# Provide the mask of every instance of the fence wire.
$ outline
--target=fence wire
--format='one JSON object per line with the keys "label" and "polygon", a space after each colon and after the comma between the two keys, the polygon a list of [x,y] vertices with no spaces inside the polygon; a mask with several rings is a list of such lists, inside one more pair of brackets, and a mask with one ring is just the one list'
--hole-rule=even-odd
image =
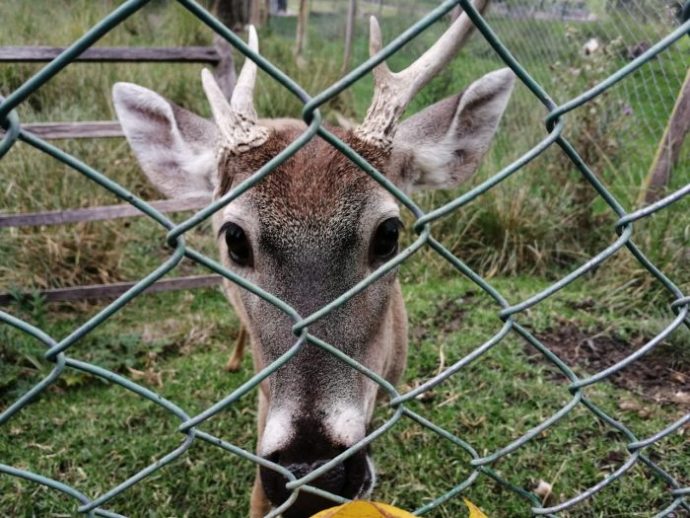
{"label": "fence wire", "polygon": [[[615,71],[617,56],[633,59],[665,35],[667,28],[676,25],[671,4],[663,2],[648,2],[644,0],[613,1],[604,3],[596,13],[584,3],[550,0],[515,0],[498,3],[488,17],[499,35],[515,42],[509,47],[524,66],[538,61],[562,68],[571,66],[580,72],[600,79]],[[635,81],[623,81],[618,89],[610,92],[607,102],[600,103],[599,109],[605,112],[599,116],[602,121],[608,120],[610,124],[620,119],[622,113],[636,122],[626,127],[626,138],[637,143],[626,152],[626,167],[631,182],[639,182],[632,171],[648,171],[654,156],[644,146],[644,142],[658,142],[663,135],[666,123],[684,79],[683,68],[674,65],[684,61],[683,51],[675,45],[655,58],[639,71]],[[523,21],[540,19],[540,45],[531,45],[527,35],[529,28]],[[560,76],[549,75],[547,70],[532,67],[536,79],[544,84],[555,85]],[[578,87],[560,83],[560,94],[573,95]],[[584,46],[589,39],[597,48],[589,55],[585,55]],[[654,104],[654,117],[643,117],[650,101]],[[568,30],[558,32],[559,20],[569,20]],[[603,14],[604,4],[607,8]]]}
{"label": "fence wire", "polygon": [[[158,405],[180,419],[178,430],[184,438],[179,446],[107,492],[92,499],[67,484],[30,471],[0,463],[0,472],[50,487],[77,500],[78,512],[93,516],[121,516],[104,508],[110,500],[180,457],[199,439],[284,475],[291,498],[266,516],[275,517],[292,504],[301,491],[316,493],[339,503],[345,500],[309,484],[317,478],[374,441],[403,418],[412,420],[452,443],[470,456],[471,475],[414,513],[422,515],[467,489],[479,476],[489,477],[527,500],[534,515],[554,516],[593,496],[639,464],[661,479],[668,487],[668,506],[653,510],[657,516],[669,516],[682,509],[690,512],[690,487],[685,486],[645,454],[645,450],[690,422],[688,413],[650,437],[637,437],[632,431],[591,401],[583,389],[606,379],[645,355],[681,325],[689,326],[690,299],[644,255],[633,240],[633,224],[661,210],[690,193],[690,184],[645,208],[628,213],[598,179],[564,135],[564,115],[595,98],[644,65],[690,31],[689,20],[619,70],[589,90],[558,106],[505,46],[468,0],[447,0],[372,57],[330,87],[313,98],[269,61],[250,50],[246,44],[194,0],[177,0],[181,5],[231,44],[304,103],[302,115],[308,127],[300,137],[240,185],[179,225],[121,186],[69,154],[23,130],[15,108],[105,34],[146,5],[150,0],[127,0],[0,103],[0,124],[6,131],[0,143],[0,159],[18,140],[57,159],[143,212],[167,230],[166,240],[171,249],[170,257],[128,291],[62,340],[57,340],[32,325],[5,312],[0,312],[1,321],[31,336],[46,347],[45,358],[55,364],[50,373],[0,414],[0,425],[4,425],[70,368],[102,378]],[[523,156],[462,196],[427,213],[394,186],[383,175],[323,126],[319,107],[343,91],[459,4],[492,48],[545,107],[545,138]],[[416,241],[360,283],[312,315],[300,315],[292,307],[185,244],[185,234],[253,186],[317,135],[326,140],[396,197],[415,217]],[[221,275],[279,308],[294,321],[295,344],[280,358],[205,411],[193,416],[158,394],[118,374],[68,356],[71,347],[176,266],[186,257]],[[519,170],[554,144],[561,148],[618,219],[614,229],[619,237],[603,250],[551,286],[521,302],[512,303],[431,235],[433,223],[477,198]],[[500,331],[452,366],[414,390],[401,393],[375,373],[309,332],[309,325],[340,306],[423,247],[430,247],[495,300],[498,318],[504,323]],[[305,346],[320,347],[376,382],[388,396],[388,404],[394,411],[392,417],[358,443],[314,471],[300,478],[280,466],[199,429],[200,425],[235,402],[286,363]],[[578,377],[564,362],[519,322],[521,313],[560,290],[603,263],[624,247],[659,281],[673,300],[670,306],[676,316],[666,328],[632,354],[612,366],[587,378]],[[570,400],[560,410],[503,448],[482,457],[477,448],[414,412],[406,403],[455,374],[500,343],[509,333],[521,336],[569,379]],[[595,485],[559,504],[545,508],[539,498],[496,474],[491,465],[530,441],[578,407],[585,407],[602,422],[627,438],[628,457],[617,469]]]}

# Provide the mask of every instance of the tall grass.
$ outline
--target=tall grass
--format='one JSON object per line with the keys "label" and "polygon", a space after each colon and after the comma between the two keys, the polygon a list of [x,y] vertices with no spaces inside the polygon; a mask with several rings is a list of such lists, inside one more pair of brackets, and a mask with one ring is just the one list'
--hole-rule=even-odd
{"label": "tall grass", "polygon": [[[434,225],[434,232],[451,250],[485,275],[536,273],[555,279],[615,240],[613,211],[606,207],[564,154],[554,146],[506,181]],[[0,287],[47,287],[138,278],[168,253],[163,244],[164,231],[146,220],[131,219],[57,227],[6,229],[0,233]],[[674,96],[672,87],[641,98],[640,92],[650,92],[647,75],[632,74],[620,85],[567,116],[566,135],[593,170],[628,210],[635,209],[639,190],[660,137],[640,129],[653,124],[662,129]],[[555,21],[489,19],[499,36],[556,101],[562,102],[596,83],[626,62],[621,41],[616,40],[616,26],[594,23],[571,24]],[[200,65],[160,64],[72,64],[27,99],[17,110],[22,121],[113,120],[110,89],[116,81],[131,81],[153,89],[177,103],[208,117],[209,110],[199,87]],[[23,145],[16,145],[2,162],[0,203],[6,213],[92,206],[116,202],[113,196],[66,167]],[[274,18],[261,34],[261,52],[313,95],[339,79],[342,25],[339,11],[312,16],[305,66],[297,67],[292,54],[293,18]],[[3,2],[3,20],[13,29],[0,32],[1,45],[67,45],[111,10],[114,2],[56,1],[49,16],[43,16],[21,0]],[[474,179],[456,191],[421,194],[418,201],[427,209],[439,206],[499,171],[545,137],[543,121],[546,111],[525,86],[518,85],[495,142]],[[98,45],[174,46],[211,44],[212,32],[176,4],[156,2],[114,29]],[[688,242],[687,205],[683,201],[638,226],[633,238],[680,283],[688,282],[687,269],[679,266]],[[139,172],[137,164],[123,139],[60,141],[58,145],[148,200],[160,197]],[[407,111],[412,113],[465,87],[480,75],[503,65],[485,41],[476,36],[465,53],[420,93]],[[267,117],[300,116],[301,105],[286,89],[261,73],[256,98],[259,113]],[[358,121],[365,113],[371,94],[372,80],[366,76],[323,108],[327,120],[333,120],[333,110]],[[445,28],[441,22],[389,59],[392,69],[400,68],[422,53]],[[3,65],[0,69],[0,90],[6,93],[18,87],[41,67],[37,65]],[[413,8],[383,13],[383,30],[388,42],[419,15]],[[682,58],[690,46],[685,42],[647,66],[667,71],[685,67]],[[357,26],[353,62],[367,58],[366,21],[363,16]],[[593,35],[602,38],[603,51],[593,57],[581,56],[581,43]],[[639,266],[624,253],[611,271],[622,270],[625,276],[638,276]],[[434,264],[437,272],[445,271],[445,263],[428,251],[422,264]],[[212,246],[202,230],[195,233],[201,247],[212,252]],[[682,171],[690,161],[687,148],[676,171]],[[683,185],[682,175],[676,174],[673,186]],[[625,91],[639,93],[624,103]]]}

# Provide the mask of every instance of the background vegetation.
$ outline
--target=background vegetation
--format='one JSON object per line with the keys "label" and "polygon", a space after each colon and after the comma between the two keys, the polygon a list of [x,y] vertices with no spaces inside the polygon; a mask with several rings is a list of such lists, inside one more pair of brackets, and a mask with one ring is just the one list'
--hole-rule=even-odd
{"label": "background vegetation", "polygon": [[[541,290],[614,241],[614,216],[561,152],[554,148],[479,199],[434,225],[434,235],[515,303]],[[175,421],[154,406],[104,382],[68,371],[46,394],[0,429],[0,462],[32,470],[71,484],[89,495],[101,494],[179,444]],[[73,347],[70,354],[128,376],[168,397],[192,414],[208,407],[252,375],[248,358],[241,373],[227,374],[222,369],[239,324],[217,289],[141,297]],[[596,271],[519,317],[579,371],[591,373],[615,362],[616,354],[637,348],[671,321],[668,296],[627,252],[621,251]],[[554,413],[570,399],[565,381],[520,340],[512,337],[415,404],[420,413],[476,446],[481,455],[495,451]],[[633,210],[689,59],[690,40],[684,39],[607,93],[567,116],[567,134],[583,157],[627,210]],[[0,292],[140,279],[169,255],[161,229],[144,217],[106,222],[0,230]],[[489,21],[503,41],[558,103],[566,101],[628,62],[631,45],[654,41],[672,29],[670,17],[643,15],[660,5],[647,3],[630,11],[586,4],[599,20],[536,19],[500,11],[510,3],[497,3]],[[501,329],[495,304],[432,252],[423,250],[400,270],[411,319],[411,353],[405,386],[413,387],[468,353]],[[116,80],[142,84],[203,115],[210,115],[199,85],[200,65],[77,64],[69,66],[18,108],[21,121],[113,120],[110,90]],[[244,515],[254,471],[249,463],[198,443],[182,459],[114,500],[109,508],[134,517],[207,514]],[[598,482],[626,459],[625,440],[584,410],[577,410],[544,434],[496,465],[498,472],[516,485],[531,490],[541,478],[554,485],[553,502],[568,498]],[[613,380],[592,386],[586,393],[643,438],[659,430],[690,409],[690,360],[687,331],[678,331],[662,346]],[[409,422],[402,422],[374,446],[381,481],[374,497],[411,509],[441,494],[468,475],[466,455]],[[10,213],[116,204],[114,197],[66,167],[23,145],[16,145],[0,163],[0,211]],[[296,66],[292,53],[294,17],[273,18],[261,32],[261,52],[313,94],[339,79],[345,2],[314,0],[304,66]],[[113,1],[59,0],[44,10],[29,2],[7,0],[0,5],[0,45],[68,45],[115,7]],[[477,176],[456,192],[422,194],[419,200],[426,209],[439,206],[506,166],[542,139],[545,110],[522,85],[518,87],[494,144]],[[211,44],[212,33],[173,2],[155,2],[113,30],[99,45],[174,46]],[[634,239],[661,269],[685,290],[690,286],[687,265],[690,222],[686,200],[636,225]],[[670,503],[663,484],[637,466],[624,478],[567,516],[649,516]],[[3,325],[0,329],[0,410],[11,403],[50,370],[37,343]],[[124,139],[58,142],[59,146],[148,200],[160,197],[143,177]],[[409,114],[452,93],[502,64],[484,41],[475,36],[465,53],[414,99]],[[0,509],[11,515],[63,515],[74,511],[74,504],[55,492],[6,476],[0,476]],[[106,302],[47,305],[38,297],[8,309],[59,339],[100,310]],[[254,397],[248,397],[204,427],[251,451],[254,444]],[[528,504],[482,477],[467,494],[492,516],[524,516]],[[686,484],[690,479],[690,448],[685,429],[650,449],[652,457]],[[300,104],[265,75],[258,80],[257,107],[262,116],[299,116]],[[371,79],[363,79],[323,109],[331,121],[336,113],[360,121],[371,97]],[[436,3],[429,1],[385,6],[380,15],[387,42]],[[12,92],[39,69],[39,65],[1,65],[0,93]],[[390,60],[393,68],[400,67],[422,52],[445,28],[439,23]],[[366,12],[377,12],[377,3],[361,2],[352,63],[366,58]],[[189,237],[194,246],[215,255],[207,226],[203,225]],[[686,144],[670,188],[686,184],[690,152]],[[432,515],[458,517],[462,504],[454,500]],[[601,51],[584,57],[581,45],[596,36]],[[200,267],[185,261],[173,274],[205,273]]]}

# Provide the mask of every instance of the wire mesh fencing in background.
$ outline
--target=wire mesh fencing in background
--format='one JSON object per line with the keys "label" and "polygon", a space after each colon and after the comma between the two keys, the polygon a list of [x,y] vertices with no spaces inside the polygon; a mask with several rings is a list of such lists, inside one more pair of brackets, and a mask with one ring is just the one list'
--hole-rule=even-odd
{"label": "wire mesh fencing in background", "polygon": [[[547,91],[557,103],[573,97],[614,73],[623,63],[632,61],[680,24],[683,2],[668,0],[613,0],[599,3],[567,0],[501,0],[493,3],[485,18],[496,34],[516,58]],[[598,112],[592,117],[592,127],[583,128],[581,141],[603,166],[607,155],[617,153],[625,159],[614,160],[616,178],[625,177],[629,184],[639,186],[644,183],[644,176],[649,170],[655,155],[648,143],[658,143],[662,138],[666,124],[684,80],[688,60],[686,49],[671,45],[665,52],[657,55],[638,71],[633,80],[623,81],[618,88],[607,91],[603,97],[595,98],[590,106]],[[430,8],[431,2],[402,1],[392,2],[363,2],[363,11],[384,14],[390,10],[403,18],[418,17]],[[319,20],[333,36],[342,31],[346,9],[345,2],[332,1],[319,3],[326,11]],[[502,59],[481,39],[471,39],[464,50],[477,59],[485,60],[487,70],[501,65]],[[533,96],[518,89],[514,95],[510,116],[529,120],[535,108]],[[419,51],[423,51],[425,43],[412,42],[410,46]],[[682,170],[688,163],[684,159],[675,169]],[[513,149],[507,145],[509,154]]]}
{"label": "wire mesh fencing in background", "polygon": [[[680,23],[680,5],[662,1],[624,0],[601,3],[600,9],[591,9],[591,3],[554,0],[547,1],[531,0],[527,2],[509,0],[495,4],[488,19],[500,38],[511,41],[510,50],[523,65],[534,73],[534,78],[547,88],[557,102],[576,96],[583,85],[590,86],[615,72],[621,61],[633,61]],[[626,158],[618,163],[614,174],[639,187],[644,181],[644,176],[650,168],[655,154],[645,143],[657,143],[661,140],[666,124],[684,80],[687,67],[687,53],[676,46],[656,56],[637,72],[634,80],[621,82],[620,87],[606,92],[603,102],[596,102],[596,119],[580,141],[588,144],[602,164],[608,153],[622,152]],[[527,33],[535,28],[530,22],[539,24],[539,38],[529,38]],[[606,142],[619,143],[624,140],[627,144],[623,150]],[[547,63],[548,67],[530,66],[536,62]]]}
{"label": "wire mesh fencing in background", "polygon": [[[649,509],[658,516],[669,516],[681,509],[690,512],[690,489],[647,454],[648,448],[690,423],[690,414],[684,415],[649,437],[640,437],[589,399],[584,389],[604,380],[643,357],[682,325],[689,326],[690,299],[635,246],[634,224],[666,208],[690,192],[690,184],[643,209],[629,213],[605,187],[564,134],[567,125],[562,116],[593,101],[637,70],[660,63],[665,50],[690,31],[690,21],[686,21],[653,42],[629,63],[599,83],[559,105],[537,79],[521,64],[519,51],[506,46],[468,0],[448,0],[432,10],[377,54],[314,98],[272,64],[252,50],[194,0],[177,0],[182,6],[223,37],[304,103],[303,117],[308,127],[302,135],[250,178],[181,224],[176,224],[141,199],[75,157],[23,130],[16,108],[104,34],[144,7],[148,0],[127,0],[34,76],[3,99],[0,108],[0,123],[5,130],[0,146],[0,158],[20,142],[48,154],[142,211],[161,226],[161,236],[171,248],[169,258],[124,294],[62,340],[47,335],[41,329],[6,312],[0,312],[0,320],[41,342],[46,347],[45,358],[55,364],[50,374],[0,414],[0,431],[21,411],[31,412],[29,404],[69,369],[75,369],[106,380],[156,404],[178,418],[182,443],[172,451],[162,451],[155,462],[102,494],[91,497],[70,486],[37,473],[0,463],[0,473],[42,484],[75,498],[79,512],[101,516],[120,516],[106,509],[110,500],[182,456],[200,440],[284,475],[291,497],[268,516],[276,516],[294,502],[300,491],[324,493],[309,483],[370,444],[403,418],[412,420],[455,445],[472,470],[467,479],[456,481],[454,487],[414,512],[424,514],[466,490],[480,477],[489,477],[525,498],[525,509],[536,515],[556,515],[595,495],[637,465],[658,478],[668,487],[668,502],[664,509]],[[511,68],[546,110],[544,139],[517,160],[465,194],[425,214],[416,203],[388,183],[383,175],[322,126],[319,107],[354,83],[459,4],[463,8],[498,57]],[[293,308],[187,245],[184,235],[258,182],[317,135],[329,142],[396,197],[415,216],[416,241],[350,290],[312,315],[299,315]],[[295,345],[280,358],[202,413],[192,416],[173,402],[118,374],[80,360],[70,352],[74,345],[180,263],[186,257],[221,275],[279,308],[294,321]],[[510,301],[433,237],[432,224],[487,192],[552,146],[559,146],[617,219],[614,229],[618,237],[605,248],[546,289],[520,302]],[[308,332],[310,324],[341,305],[425,246],[435,251],[494,300],[500,331],[465,357],[419,387],[404,394],[336,348]],[[370,378],[382,388],[393,416],[355,445],[306,476],[298,478],[284,468],[200,429],[203,423],[230,406],[291,359],[304,347],[320,347]],[[668,291],[673,318],[661,332],[623,360],[591,376],[579,377],[521,323],[521,314],[613,257],[619,251],[632,255]],[[459,372],[493,348],[499,347],[507,335],[517,335],[536,349],[569,380],[569,401],[550,417],[500,449],[481,456],[482,444],[470,444],[411,410],[409,401]],[[509,482],[492,469],[497,462],[534,439],[577,408],[585,407],[605,426],[626,436],[628,456],[621,465],[597,484],[556,505],[545,507],[537,496]],[[341,497],[330,495],[334,502],[343,502]]]}

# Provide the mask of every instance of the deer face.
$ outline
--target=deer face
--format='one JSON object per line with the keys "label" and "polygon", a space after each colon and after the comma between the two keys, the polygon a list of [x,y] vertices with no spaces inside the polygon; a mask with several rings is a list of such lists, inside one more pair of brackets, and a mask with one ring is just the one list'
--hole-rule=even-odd
{"label": "deer face", "polygon": [[[391,196],[323,141],[314,141],[221,213],[218,220],[220,253],[228,267],[291,305],[301,315],[306,317],[331,302],[396,254],[398,246],[399,210]],[[292,471],[298,477],[305,475],[365,437],[376,396],[376,384],[321,349],[308,343],[292,360],[267,379],[262,388],[266,401],[266,420],[258,453]],[[308,327],[309,331],[385,377],[393,376],[388,354],[379,354],[392,344],[403,349],[405,319],[391,320],[392,309],[398,307],[399,290],[392,273]],[[255,345],[254,357],[257,368],[270,364],[294,345],[293,321],[275,307],[245,290],[237,292],[237,304],[246,314],[246,322]],[[351,498],[365,494],[373,484],[373,471],[363,451],[317,481],[319,487]],[[261,470],[263,488],[274,504],[279,504],[290,496],[284,487],[286,479],[270,470]],[[327,503],[318,497],[301,498],[285,516],[307,516]],[[262,162],[293,141],[299,132],[274,133],[264,146],[272,151],[258,160]],[[242,181],[247,171],[236,171],[234,183]],[[404,349],[397,353],[404,360]]]}
{"label": "deer face", "polygon": [[[397,254],[400,213],[393,196],[323,140],[316,137],[254,187],[213,215],[220,255],[225,266],[291,305],[304,318],[338,297]],[[125,133],[147,176],[164,195],[175,197],[210,194],[218,198],[240,183],[291,143],[305,128],[300,121],[258,121],[251,99],[257,66],[247,59],[229,104],[207,70],[201,78],[215,118],[212,123],[171,103],[154,92],[132,84],[118,83],[114,88],[115,107]],[[423,187],[452,188],[473,173],[486,150],[508,101],[514,76],[505,69],[485,75],[462,92],[432,106],[397,125],[397,120],[409,100],[431,77],[420,78],[420,70],[439,69],[457,50],[456,40],[465,40],[470,23],[462,17],[451,28],[451,49],[438,48],[448,33],[423,58],[401,74],[392,74],[382,64],[375,72],[377,87],[367,118],[355,132],[333,131],[406,193]],[[259,454],[286,467],[299,479],[366,437],[378,386],[316,345],[308,343],[287,363],[262,383],[259,396]],[[309,326],[309,333],[332,345],[394,384],[404,369],[407,346],[406,314],[394,270]],[[251,338],[255,369],[271,364],[296,343],[292,319],[254,294],[225,281],[226,293]],[[365,496],[373,485],[374,473],[365,451],[361,451],[312,482],[319,488],[350,498]],[[283,476],[263,468],[259,471],[262,489],[273,505],[281,505],[289,496]],[[304,492],[284,514],[287,518],[308,516],[329,505],[325,499]],[[372,53],[381,45],[377,25],[372,21]],[[249,44],[257,50],[256,33],[251,29]]]}

